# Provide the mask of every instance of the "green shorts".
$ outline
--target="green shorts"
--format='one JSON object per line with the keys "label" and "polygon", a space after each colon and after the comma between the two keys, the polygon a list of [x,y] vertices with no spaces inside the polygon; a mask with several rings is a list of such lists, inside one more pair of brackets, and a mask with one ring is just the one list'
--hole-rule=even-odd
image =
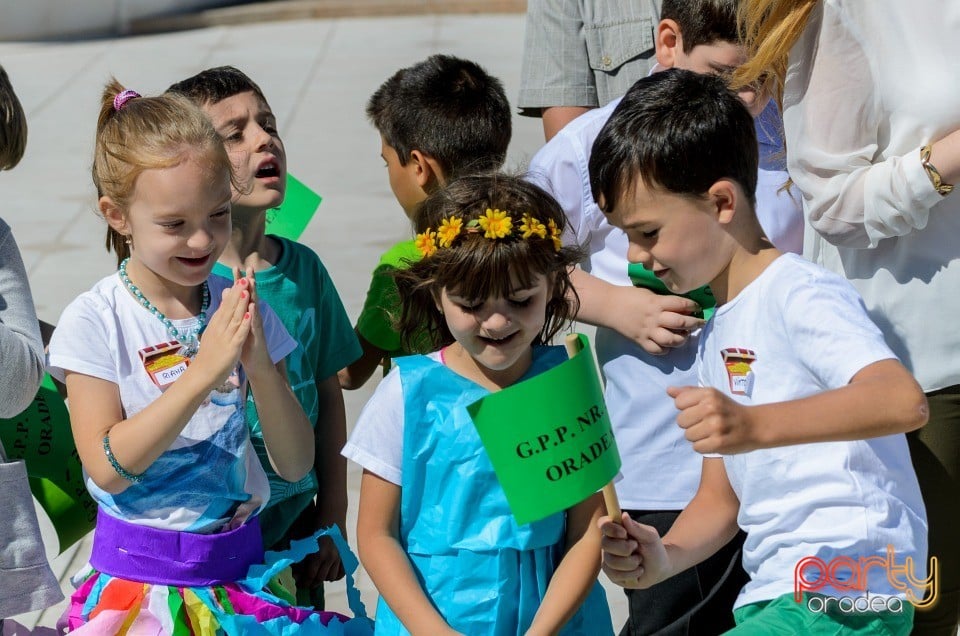
{"label": "green shorts", "polygon": [[905,601],[887,604],[892,611],[857,611],[851,607],[851,603],[841,604],[835,599],[828,599],[820,595],[804,593],[801,603],[796,602],[792,594],[784,595],[769,601],[755,603],[738,608],[734,612],[736,627],[726,633],[735,636],[821,635],[908,636],[913,624],[914,606]]}

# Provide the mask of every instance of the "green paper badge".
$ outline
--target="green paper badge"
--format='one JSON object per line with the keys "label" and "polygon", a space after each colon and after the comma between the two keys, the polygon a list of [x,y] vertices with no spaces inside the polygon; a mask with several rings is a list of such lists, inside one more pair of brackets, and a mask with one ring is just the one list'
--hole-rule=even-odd
{"label": "green paper badge", "polygon": [[24,460],[32,493],[49,517],[57,534],[60,554],[92,530],[95,524],[97,505],[86,490],[79,458],[73,438],[67,408],[50,375],[46,374],[38,392],[30,406],[15,418],[0,421],[0,439],[9,458],[13,460]]}
{"label": "green paper badge", "polygon": [[295,241],[300,237],[319,207],[322,197],[292,175],[287,174],[285,199],[280,207],[267,211],[266,233],[280,236]]}
{"label": "green paper badge", "polygon": [[608,485],[620,469],[621,463],[603,396],[602,386],[585,336],[577,334],[578,352],[567,361],[530,379],[485,397],[470,405],[468,408],[518,525],[538,520],[577,504]]}

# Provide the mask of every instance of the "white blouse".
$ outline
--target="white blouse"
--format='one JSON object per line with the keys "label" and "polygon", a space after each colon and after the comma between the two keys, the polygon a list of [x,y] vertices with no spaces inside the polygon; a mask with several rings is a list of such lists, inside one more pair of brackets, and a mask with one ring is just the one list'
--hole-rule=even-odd
{"label": "white blouse", "polygon": [[803,195],[807,223],[803,255],[850,280],[862,295],[872,316],[892,348],[927,391],[960,384],[960,331],[955,324],[960,310],[960,189],[944,198],[935,191],[920,162],[920,148],[960,128],[960,87],[951,68],[960,57],[960,2],[937,0],[823,0],[814,11],[803,35],[791,52],[784,93],[784,118],[789,172]]}

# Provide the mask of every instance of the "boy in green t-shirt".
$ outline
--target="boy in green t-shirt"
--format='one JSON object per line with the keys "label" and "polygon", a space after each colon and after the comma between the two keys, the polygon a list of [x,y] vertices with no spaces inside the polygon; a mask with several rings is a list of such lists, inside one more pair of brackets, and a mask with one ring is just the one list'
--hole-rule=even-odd
{"label": "boy in green t-shirt", "polygon": [[[421,62],[398,71],[379,87],[367,104],[367,115],[380,134],[382,145],[381,156],[386,164],[391,189],[407,216],[411,218],[422,201],[431,193],[461,175],[498,170],[504,161],[511,134],[510,106],[501,82],[488,74],[477,64],[448,55],[434,55]],[[393,324],[399,310],[399,297],[391,275],[394,270],[420,258],[410,239],[396,244],[383,255],[374,273],[364,306],[355,328],[364,355],[339,372],[340,385],[346,389],[357,389],[367,381],[381,362],[388,366],[390,357],[415,351],[417,343],[401,343],[399,334]]]}
{"label": "boy in green t-shirt", "polygon": [[[266,212],[282,205],[286,183],[286,156],[273,114],[260,88],[246,75],[232,66],[209,69],[173,85],[169,90],[187,96],[205,111],[222,137],[234,168],[233,234],[213,272],[230,278],[234,268],[254,272],[258,296],[272,307],[299,346],[285,361],[291,386],[315,429],[316,456],[314,470],[298,483],[289,483],[277,475],[269,463],[253,396],[248,396],[247,415],[253,444],[270,481],[271,499],[259,518],[267,550],[285,547],[291,539],[301,538],[334,524],[344,529],[347,505],[345,460],[339,455],[346,436],[344,403],[336,372],[359,357],[361,351],[333,282],[319,258],[309,247],[284,238],[266,234]],[[317,552],[293,567],[300,603],[323,608],[322,582],[340,579],[345,574],[338,552],[330,539],[322,538]]]}
{"label": "boy in green t-shirt", "polygon": [[[407,240],[395,244],[382,255],[378,265],[374,270],[364,306],[355,328],[358,338],[364,342],[364,350],[371,347],[379,350],[383,353],[374,352],[386,361],[391,357],[402,354],[403,350],[399,333],[393,326],[389,309],[398,306],[397,289],[391,272],[404,267],[408,263],[420,259],[420,253],[416,248],[413,240]],[[360,365],[363,360],[362,356],[355,364]]]}

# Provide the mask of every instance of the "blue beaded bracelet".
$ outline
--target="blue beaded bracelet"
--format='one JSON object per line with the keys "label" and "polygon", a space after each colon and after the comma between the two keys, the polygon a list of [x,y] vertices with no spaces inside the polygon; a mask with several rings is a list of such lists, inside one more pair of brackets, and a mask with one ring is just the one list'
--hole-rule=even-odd
{"label": "blue beaded bracelet", "polygon": [[135,484],[143,481],[143,473],[139,474],[132,473],[123,468],[113,454],[110,446],[109,437],[109,433],[103,437],[103,446],[105,454],[109,462],[118,475],[127,480]]}

